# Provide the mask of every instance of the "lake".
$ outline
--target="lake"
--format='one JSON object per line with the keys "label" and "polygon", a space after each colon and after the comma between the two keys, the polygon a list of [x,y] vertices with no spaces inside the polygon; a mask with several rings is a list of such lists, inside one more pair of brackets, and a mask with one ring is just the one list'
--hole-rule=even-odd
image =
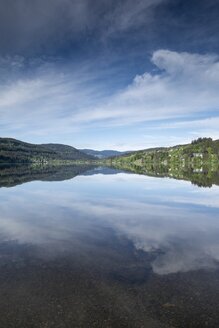
{"label": "lake", "polygon": [[207,327],[215,328],[219,326],[219,186],[213,183],[211,188],[198,187],[189,181],[177,180],[166,177],[156,177],[110,168],[85,166],[54,168],[2,167],[0,173],[0,327],[32,328],[102,327],[196,328]]}

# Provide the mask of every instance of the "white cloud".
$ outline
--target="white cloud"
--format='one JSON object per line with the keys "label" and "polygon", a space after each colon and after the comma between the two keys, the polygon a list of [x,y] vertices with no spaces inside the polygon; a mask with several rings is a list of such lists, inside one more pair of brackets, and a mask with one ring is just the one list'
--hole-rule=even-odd
{"label": "white cloud", "polygon": [[115,37],[120,32],[125,32],[131,29],[135,29],[143,25],[148,25],[152,23],[154,11],[159,4],[164,3],[169,1],[167,0],[136,0],[134,4],[132,0],[127,0],[125,1],[120,1],[114,8],[114,10],[112,10],[106,15],[104,25],[106,25],[103,33],[104,37]]}
{"label": "white cloud", "polygon": [[[132,84],[115,96],[111,98],[106,105],[100,107],[102,110],[99,118],[102,119],[104,115],[111,114],[111,118],[122,124],[152,120],[182,117],[203,112],[207,113],[210,110],[219,112],[219,95],[218,91],[219,83],[219,62],[217,57],[212,55],[203,55],[184,53],[179,53],[166,50],[159,50],[154,53],[152,57],[152,61],[160,71],[154,74],[146,72],[142,75],[136,76]],[[95,112],[98,114],[101,110],[98,108]]]}
{"label": "white cloud", "polygon": [[[202,135],[207,135],[218,137],[217,128],[214,118],[210,118],[210,112],[214,112],[214,116],[219,115],[219,58],[214,55],[205,55],[185,53],[179,53],[167,50],[159,50],[153,53],[151,60],[155,67],[154,72],[146,72],[135,77],[130,85],[117,92],[109,90],[109,86],[114,84],[114,80],[104,79],[110,73],[110,68],[104,70],[89,68],[89,64],[77,68],[69,66],[67,70],[51,66],[38,70],[36,74],[24,79],[20,77],[0,89],[0,110],[2,129],[10,123],[11,132],[19,130],[30,135],[49,135],[53,133],[60,136],[64,133],[72,133],[75,129],[83,131],[88,128],[108,127],[114,129],[144,122],[150,129],[150,124],[154,128],[165,128],[163,120],[171,119],[171,125],[166,125],[166,128],[175,128],[187,129],[191,136]],[[201,113],[207,118],[203,119],[198,118]],[[185,122],[173,121],[177,119]],[[193,124],[195,116],[197,121]],[[147,133],[153,134],[152,130]]]}

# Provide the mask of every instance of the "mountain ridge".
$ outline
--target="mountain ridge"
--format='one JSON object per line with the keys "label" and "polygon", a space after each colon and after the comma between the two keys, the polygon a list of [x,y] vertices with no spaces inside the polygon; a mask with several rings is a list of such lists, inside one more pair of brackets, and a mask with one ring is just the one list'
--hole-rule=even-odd
{"label": "mountain ridge", "polygon": [[47,144],[33,144],[22,141],[12,138],[0,138],[0,163],[6,163],[4,162],[13,163],[42,163],[59,161],[60,162],[64,161],[83,160],[91,160],[95,159],[94,157],[81,152],[77,149],[71,146],[60,144],[55,144],[51,143]]}

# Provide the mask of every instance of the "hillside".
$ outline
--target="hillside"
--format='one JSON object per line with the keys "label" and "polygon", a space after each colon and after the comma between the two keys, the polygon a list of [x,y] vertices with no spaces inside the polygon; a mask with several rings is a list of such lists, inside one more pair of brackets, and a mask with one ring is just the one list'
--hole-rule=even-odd
{"label": "hillside", "polygon": [[109,161],[114,166],[120,169],[124,169],[138,173],[156,176],[167,176],[179,179],[189,180],[201,186],[211,186],[213,180],[218,185],[219,159],[219,140],[214,141],[210,138],[200,138],[195,140],[190,144],[174,146],[175,147],[157,148],[149,149],[133,152],[123,156],[111,158]]}
{"label": "hillside", "polygon": [[90,159],[94,159],[94,158],[91,154],[87,154],[73,147],[68,145],[56,144],[43,144],[42,146],[49,150],[54,152],[60,156],[60,158],[62,158],[66,160],[70,160],[85,159],[85,160]]}
{"label": "hillside", "polygon": [[9,138],[0,138],[0,163],[43,163],[52,161],[56,161],[63,162],[61,161],[84,160],[91,160],[95,158],[82,152],[81,152],[73,147],[60,144],[44,144],[40,145],[32,144],[20,141],[15,139]]}
{"label": "hillside", "polygon": [[137,151],[131,152],[115,158],[116,157],[112,158],[113,161],[126,162],[131,162],[136,164],[147,163],[168,164],[176,162],[183,162],[187,163],[198,162],[217,162],[219,159],[219,140],[214,141],[210,138],[200,138],[191,142],[191,144],[179,145],[171,147],[154,148]]}

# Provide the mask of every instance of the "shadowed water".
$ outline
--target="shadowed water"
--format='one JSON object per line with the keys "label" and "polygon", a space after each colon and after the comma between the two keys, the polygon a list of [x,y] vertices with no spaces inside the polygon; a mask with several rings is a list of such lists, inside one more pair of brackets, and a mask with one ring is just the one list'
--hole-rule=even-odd
{"label": "shadowed water", "polygon": [[219,317],[219,187],[213,184],[211,188],[200,188],[187,181],[141,175],[132,172],[92,166],[56,167],[49,168],[9,167],[5,166],[0,169],[0,249],[0,327],[115,327],[156,327],[183,328],[218,327]]}

